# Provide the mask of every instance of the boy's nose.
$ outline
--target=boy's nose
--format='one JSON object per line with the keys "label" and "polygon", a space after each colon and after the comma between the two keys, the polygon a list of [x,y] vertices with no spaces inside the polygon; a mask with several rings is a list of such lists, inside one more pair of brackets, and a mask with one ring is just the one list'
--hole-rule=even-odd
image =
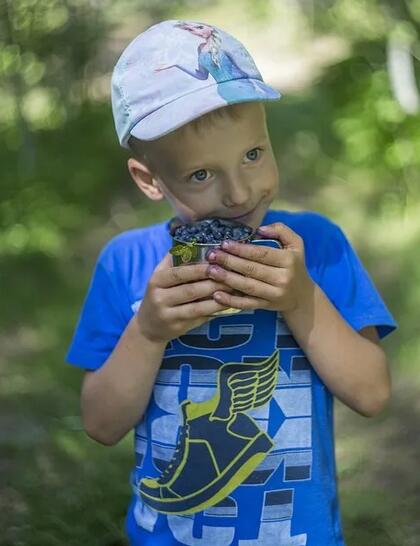
{"label": "boy's nose", "polygon": [[234,178],[236,179],[227,179],[225,180],[223,196],[223,204],[228,207],[240,207],[249,203],[250,199],[250,191],[247,185],[242,180]]}

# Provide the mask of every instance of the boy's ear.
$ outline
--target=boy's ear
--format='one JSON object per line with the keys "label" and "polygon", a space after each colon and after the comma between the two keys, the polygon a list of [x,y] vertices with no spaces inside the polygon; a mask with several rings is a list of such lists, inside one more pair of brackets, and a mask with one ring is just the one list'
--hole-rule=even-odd
{"label": "boy's ear", "polygon": [[147,166],[143,163],[132,157],[128,159],[128,169],[132,178],[141,191],[149,198],[153,200],[162,200],[164,196],[163,192],[162,192],[157,179]]}

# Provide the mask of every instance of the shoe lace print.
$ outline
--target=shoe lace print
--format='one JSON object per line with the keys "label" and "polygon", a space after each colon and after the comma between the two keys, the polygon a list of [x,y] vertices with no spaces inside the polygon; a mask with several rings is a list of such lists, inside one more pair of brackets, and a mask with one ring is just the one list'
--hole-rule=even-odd
{"label": "shoe lace print", "polygon": [[181,429],[177,444],[173,454],[173,456],[169,463],[163,471],[158,481],[168,481],[172,476],[175,471],[178,467],[179,463],[181,462],[184,451],[184,445],[186,440],[189,436],[190,428],[189,424],[184,425]]}

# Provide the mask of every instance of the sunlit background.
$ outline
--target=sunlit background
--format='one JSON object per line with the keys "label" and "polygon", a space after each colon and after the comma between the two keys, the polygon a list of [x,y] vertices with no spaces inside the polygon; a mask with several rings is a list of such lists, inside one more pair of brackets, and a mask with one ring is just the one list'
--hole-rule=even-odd
{"label": "sunlit background", "polygon": [[217,1],[195,0],[0,0],[0,226],[1,326],[0,347],[0,543],[5,546],[126,546],[123,527],[129,495],[128,475],[133,462],[131,434],[114,448],[101,447],[83,434],[79,416],[79,390],[82,372],[63,362],[98,252],[105,242],[124,230],[169,218],[168,205],[148,202],[131,181],[126,167],[127,151],[119,147],[113,124],[109,95],[110,75],[115,62],[127,43],[147,26],[166,18],[194,19],[216,24],[240,39],[252,53],[266,81],[281,90],[285,98],[268,106],[269,126],[280,173],[278,208],[319,211],[343,227],[400,326],[384,343],[392,370],[394,394],[388,409],[375,419],[363,418],[336,402],[336,447],[345,538],[349,546],[417,546],[420,541],[419,503],[420,387],[418,368],[420,357],[419,313],[420,301],[420,129],[419,120],[420,0],[223,0]]}

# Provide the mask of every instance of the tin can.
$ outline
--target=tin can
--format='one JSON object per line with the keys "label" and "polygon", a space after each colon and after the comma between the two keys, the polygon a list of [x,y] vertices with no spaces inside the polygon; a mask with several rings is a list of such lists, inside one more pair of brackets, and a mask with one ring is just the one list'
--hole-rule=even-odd
{"label": "tin can", "polygon": [[[171,250],[174,266],[196,263],[203,263],[207,261],[206,257],[209,251],[220,247],[227,233],[229,234],[227,238],[231,238],[240,243],[247,243],[255,233],[251,227],[234,220],[213,217],[204,219],[190,224],[179,224],[171,228],[171,233],[173,245]],[[219,242],[198,242],[204,237],[210,239],[221,238]],[[237,236],[244,231],[248,234],[243,238],[238,240]],[[188,227],[192,230],[187,234],[184,231],[184,239],[182,230]],[[186,236],[194,240],[190,242],[185,241]],[[241,231],[235,235],[238,229]],[[231,233],[233,237],[228,237]],[[222,232],[224,237],[222,239]]]}
{"label": "tin can", "polygon": [[[176,238],[173,234],[173,230],[171,230],[172,240],[173,244],[170,253],[171,251],[174,266],[190,265],[196,263],[208,263],[207,256],[210,251],[221,247],[222,241],[215,243],[209,243],[187,242]],[[212,315],[226,315],[239,313],[242,309],[232,308],[228,308],[226,309],[215,313]],[[236,241],[239,243],[245,243],[249,242],[252,234],[247,237]],[[228,224],[236,225],[240,225],[238,222],[232,221]],[[225,219],[224,222],[228,223]]]}
{"label": "tin can", "polygon": [[[189,265],[195,263],[204,263],[208,261],[207,256],[210,251],[221,247],[221,243],[195,243],[197,242],[190,243],[178,240],[173,237],[173,245],[171,251],[173,258],[173,266]],[[237,241],[235,242],[244,243],[249,242],[249,238]]]}

